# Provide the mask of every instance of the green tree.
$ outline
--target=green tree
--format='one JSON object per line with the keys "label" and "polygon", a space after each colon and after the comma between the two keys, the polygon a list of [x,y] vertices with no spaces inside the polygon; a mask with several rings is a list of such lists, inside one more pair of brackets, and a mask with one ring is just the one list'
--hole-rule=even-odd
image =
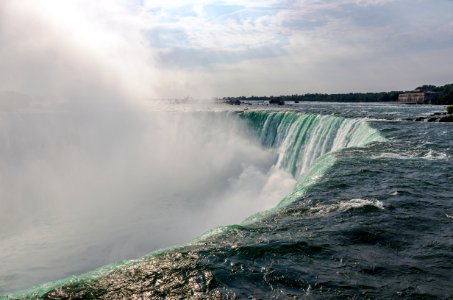
{"label": "green tree", "polygon": [[453,114],[453,104],[450,105],[446,107],[447,114]]}

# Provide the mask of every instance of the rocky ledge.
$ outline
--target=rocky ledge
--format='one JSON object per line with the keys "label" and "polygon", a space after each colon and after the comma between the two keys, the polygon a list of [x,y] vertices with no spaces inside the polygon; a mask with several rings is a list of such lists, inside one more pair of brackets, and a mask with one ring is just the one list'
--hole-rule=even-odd
{"label": "rocky ledge", "polygon": [[449,114],[438,112],[440,113],[435,113],[431,115],[420,117],[414,118],[410,118],[404,119],[410,121],[430,122],[453,122],[453,114]]}

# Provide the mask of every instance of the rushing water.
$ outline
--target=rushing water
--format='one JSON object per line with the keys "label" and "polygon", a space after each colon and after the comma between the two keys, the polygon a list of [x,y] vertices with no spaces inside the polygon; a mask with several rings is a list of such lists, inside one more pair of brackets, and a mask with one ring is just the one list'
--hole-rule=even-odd
{"label": "rushing water", "polygon": [[[216,129],[214,119],[222,118],[229,128],[238,123],[237,130],[230,131],[227,140],[242,134],[257,148],[239,151],[237,147],[243,140],[234,141],[236,146],[227,149],[228,142],[219,147],[236,153],[253,168],[263,168],[261,173],[228,171],[230,178],[264,175],[270,178],[278,174],[288,174],[277,178],[291,186],[268,210],[255,204],[246,212],[241,224],[217,228],[197,238],[187,245],[153,253],[141,259],[110,265],[79,277],[72,277],[13,294],[11,298],[38,296],[50,298],[130,298],[134,296],[148,298],[171,297],[246,298],[292,297],[331,298],[448,298],[453,296],[453,164],[453,124],[403,121],[405,117],[441,111],[443,107],[424,106],[321,104],[303,104],[279,110],[251,110],[235,113],[218,113],[208,121]],[[239,214],[241,203],[255,200],[247,198],[261,193],[246,193],[232,202]],[[214,219],[229,212],[222,207]],[[230,193],[209,197],[227,199]],[[227,175],[221,172],[210,185]],[[196,199],[202,193],[195,193],[190,200]],[[242,185],[229,185],[228,188],[238,188]],[[175,244],[185,240],[174,239]],[[193,215],[199,218],[209,215]]]}

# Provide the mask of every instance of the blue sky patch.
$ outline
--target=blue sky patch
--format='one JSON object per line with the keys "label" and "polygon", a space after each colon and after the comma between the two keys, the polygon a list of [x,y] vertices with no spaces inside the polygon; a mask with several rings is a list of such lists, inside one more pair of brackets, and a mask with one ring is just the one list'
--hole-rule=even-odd
{"label": "blue sky patch", "polygon": [[240,11],[244,9],[246,7],[242,6],[236,5],[214,4],[204,5],[204,12],[210,17],[216,18],[222,16],[229,15]]}
{"label": "blue sky patch", "polygon": [[161,48],[181,47],[187,45],[189,42],[187,35],[182,29],[157,28],[150,31],[148,35],[150,44],[152,47]]}

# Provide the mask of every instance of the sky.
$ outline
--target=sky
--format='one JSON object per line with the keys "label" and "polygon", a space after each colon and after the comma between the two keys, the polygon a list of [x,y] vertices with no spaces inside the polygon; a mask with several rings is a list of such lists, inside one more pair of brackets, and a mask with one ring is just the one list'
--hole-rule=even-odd
{"label": "sky", "polygon": [[29,0],[4,0],[0,5],[0,89],[36,95],[51,95],[55,97],[83,97],[87,94],[110,90],[137,98],[212,97],[247,95],[275,95],[314,92],[328,93],[409,90],[423,84],[441,85],[453,82],[453,0],[267,0],[248,1],[240,0],[98,0],[44,0],[37,2]]}

